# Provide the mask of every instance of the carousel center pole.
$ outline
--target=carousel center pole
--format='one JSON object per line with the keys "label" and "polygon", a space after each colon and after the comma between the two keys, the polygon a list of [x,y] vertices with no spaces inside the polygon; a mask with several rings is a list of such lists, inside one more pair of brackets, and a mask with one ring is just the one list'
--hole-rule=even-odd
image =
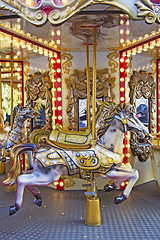
{"label": "carousel center pole", "polygon": [[[88,190],[88,188],[87,188],[86,195],[88,196],[86,199],[87,203],[86,210],[86,215],[85,224],[91,226],[98,226],[102,224],[101,220],[100,203],[97,192],[97,185],[95,179],[92,178],[92,179],[87,182],[87,187],[89,187],[90,187],[90,193]],[[93,85],[92,92],[92,140],[93,144],[94,144],[96,140],[95,125],[96,121],[95,117],[96,109],[96,62],[97,34],[97,27],[93,27],[93,82],[92,87]]]}
{"label": "carousel center pole", "polygon": [[87,37],[86,42],[86,66],[87,82],[87,127],[90,131],[91,127],[91,123],[90,118],[91,120],[90,107],[90,83],[89,68],[89,37]]}

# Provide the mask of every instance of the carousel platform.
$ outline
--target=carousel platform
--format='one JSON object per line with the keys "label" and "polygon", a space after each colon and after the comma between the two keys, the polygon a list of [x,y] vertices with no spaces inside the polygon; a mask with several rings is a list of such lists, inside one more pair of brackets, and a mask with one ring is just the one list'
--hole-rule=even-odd
{"label": "carousel platform", "polygon": [[[33,240],[37,239],[44,240],[81,240],[85,239],[92,240],[115,240],[119,239],[128,240],[155,240],[160,239],[160,191],[154,181],[153,181],[134,188],[128,200],[120,205],[114,205],[114,196],[120,192],[118,190],[113,192],[107,193],[103,191],[99,191],[99,195],[101,202],[101,213],[103,224],[97,227],[89,227],[84,224],[86,205],[84,191],[57,191],[54,189],[47,187],[39,187],[43,201],[42,207],[36,206],[33,202],[34,198],[28,190],[25,190],[23,206],[16,215],[10,216],[8,214],[8,210],[10,205],[14,204],[16,192],[6,192],[4,187],[0,184],[0,240]],[[6,178],[5,174],[0,176],[0,181]]]}

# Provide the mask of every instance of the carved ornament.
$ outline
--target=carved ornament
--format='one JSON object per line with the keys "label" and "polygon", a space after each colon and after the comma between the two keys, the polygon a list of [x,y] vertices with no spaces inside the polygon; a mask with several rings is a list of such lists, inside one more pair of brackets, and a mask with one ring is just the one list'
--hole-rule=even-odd
{"label": "carved ornament", "polygon": [[111,68],[110,69],[112,73],[118,72],[117,71],[117,69],[119,65],[119,63],[117,61],[116,62],[114,58],[118,58],[119,56],[118,52],[112,52],[114,53],[109,53],[107,56],[107,57],[109,60],[108,64]]}
{"label": "carved ornament", "polygon": [[[148,100],[149,118],[149,130],[152,134],[155,130],[155,116],[154,116],[156,109],[155,94],[156,84],[154,80],[153,75],[152,73],[149,73],[143,70],[138,71],[140,72],[135,71],[134,70],[132,75],[131,75],[129,84],[130,90],[130,103],[134,105],[135,103],[135,99],[139,99],[143,97]],[[130,145],[134,156],[135,154],[141,162],[145,162],[148,158],[152,152],[152,145],[148,139],[147,138],[145,142],[140,142],[136,134],[132,132],[131,137]]]}
{"label": "carved ornament", "polygon": [[30,105],[32,104],[32,101],[36,101],[38,99],[46,100],[45,103],[45,129],[50,130],[52,129],[52,124],[51,120],[52,114],[52,96],[51,91],[52,87],[52,83],[50,79],[49,73],[48,71],[44,73],[38,72],[34,73],[33,75],[29,75],[29,77],[25,85],[25,89],[27,97],[27,104]]}
{"label": "carved ornament", "polygon": [[[68,98],[68,102],[67,113],[69,117],[70,126],[69,128],[71,131],[72,127],[72,121],[74,122],[76,126],[74,130],[78,130],[78,98],[83,99],[87,98],[87,75],[86,70],[84,71],[80,71],[76,69],[75,69],[73,74],[69,76],[70,77],[65,79],[69,92],[67,98]],[[101,70],[97,70],[97,75],[96,73],[97,78],[96,91],[96,98],[103,98],[103,101],[108,101],[112,102],[115,96],[114,97],[113,89],[115,85],[115,78],[110,75],[108,68],[106,68]],[[91,68],[89,69],[90,73],[89,75],[90,77],[90,92],[92,95],[92,89],[93,69]]]}
{"label": "carved ornament", "polygon": [[136,5],[138,10],[137,15],[139,17],[143,17],[145,19],[146,23],[151,24],[153,24],[155,22],[160,23],[160,1],[158,0],[157,1],[153,0],[139,0],[135,2],[135,6]]}
{"label": "carved ornament", "polygon": [[71,61],[73,57],[72,55],[67,53],[63,53],[61,56],[63,61],[62,63],[62,67],[63,73],[68,74],[69,74],[70,70],[71,65],[72,67],[72,62]]}
{"label": "carved ornament", "polygon": [[[34,25],[41,26],[45,24],[48,20],[52,24],[56,25],[60,25],[85,8],[94,4],[105,4],[114,6],[119,8],[131,16],[134,20],[145,19],[147,23],[152,23],[156,21],[159,23],[159,7],[148,0],[144,0],[138,1],[135,4],[135,0],[104,0],[69,0],[64,2],[60,1],[52,0],[47,0],[49,1],[43,0],[36,1],[32,0],[30,1],[22,0],[0,0],[0,9],[8,10],[18,15]],[[137,7],[139,12],[137,14]],[[135,5],[137,6],[136,9]]]}

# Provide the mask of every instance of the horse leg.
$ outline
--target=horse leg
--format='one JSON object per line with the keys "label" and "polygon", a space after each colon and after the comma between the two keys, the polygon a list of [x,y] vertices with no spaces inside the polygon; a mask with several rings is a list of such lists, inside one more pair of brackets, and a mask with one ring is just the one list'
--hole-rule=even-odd
{"label": "horse leg", "polygon": [[[34,170],[31,174],[26,174],[20,175],[17,179],[17,194],[16,198],[15,205],[11,206],[9,211],[9,215],[12,215],[16,213],[20,208],[22,204],[23,200],[24,188],[27,186],[34,186],[32,185],[44,186],[52,183],[60,178],[61,174],[61,172],[55,169],[48,169],[41,166],[37,164],[35,169]],[[32,189],[33,191],[33,188]]]}
{"label": "horse leg", "polygon": [[33,196],[37,199],[35,199],[34,203],[38,206],[40,207],[42,204],[42,199],[40,193],[40,191],[33,185],[29,185],[25,187],[33,194]]}
{"label": "horse leg", "polygon": [[133,169],[130,168],[129,170],[125,165],[120,167],[115,168],[107,173],[107,176],[112,179],[116,180],[115,185],[117,188],[123,182],[127,179],[129,179],[128,183],[121,196],[116,196],[115,199],[114,203],[117,204],[118,204],[124,201],[128,198],[130,193],[132,189],[139,177],[139,174],[137,170]]}

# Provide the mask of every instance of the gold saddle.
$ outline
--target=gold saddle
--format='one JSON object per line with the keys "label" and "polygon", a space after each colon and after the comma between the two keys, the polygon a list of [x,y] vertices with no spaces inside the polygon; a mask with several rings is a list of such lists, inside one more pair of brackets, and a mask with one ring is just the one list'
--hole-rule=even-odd
{"label": "gold saddle", "polygon": [[51,141],[55,141],[61,143],[73,145],[89,144],[89,143],[91,139],[91,130],[81,131],[73,131],[65,130],[58,124],[56,124],[56,129],[52,131],[49,137],[49,138]]}
{"label": "gold saddle", "polygon": [[85,150],[90,149],[92,145],[90,144],[82,144],[76,145],[72,144],[68,144],[60,142],[57,142],[53,140],[51,140],[46,136],[42,137],[45,139],[45,142],[53,147],[55,147],[59,149],[68,150],[72,151],[73,150]]}

